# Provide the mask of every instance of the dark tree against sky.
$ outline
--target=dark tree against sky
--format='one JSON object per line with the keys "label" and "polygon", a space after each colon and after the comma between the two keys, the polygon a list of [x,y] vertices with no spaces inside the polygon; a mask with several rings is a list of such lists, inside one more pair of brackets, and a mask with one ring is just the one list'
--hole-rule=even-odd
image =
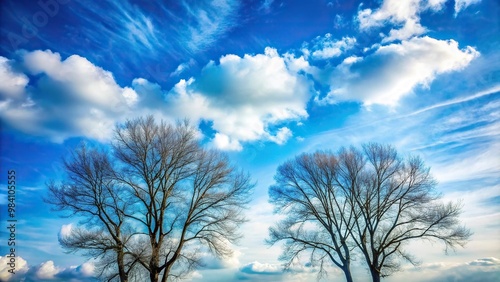
{"label": "dark tree against sky", "polygon": [[417,157],[401,158],[392,146],[371,143],[363,146],[361,150],[353,147],[340,149],[338,153],[322,152],[301,155],[279,166],[275,178],[276,184],[270,187],[270,198],[278,213],[284,214],[285,218],[270,229],[270,243],[284,241],[285,245],[282,259],[290,263],[303,252],[308,252],[312,263],[321,264],[329,261],[344,271],[347,281],[352,281],[349,264],[353,254],[361,255],[369,268],[373,281],[380,281],[380,277],[388,276],[400,269],[401,261],[417,264],[417,259],[403,248],[410,242],[417,240],[436,240],[443,243],[447,249],[465,245],[472,233],[460,224],[459,217],[461,210],[460,203],[444,203],[435,189],[436,183],[421,159]]}
{"label": "dark tree against sky", "polygon": [[59,241],[63,248],[70,252],[82,251],[87,256],[100,258],[101,262],[98,266],[99,271],[98,275],[105,280],[113,280],[128,281],[130,273],[136,268],[138,260],[129,250],[129,242],[132,236],[133,232],[127,222],[126,214],[131,212],[126,193],[119,192],[121,187],[115,178],[115,172],[109,156],[105,152],[82,145],[71,154],[64,162],[64,169],[67,175],[66,179],[60,184],[52,182],[48,185],[49,193],[45,200],[57,210],[66,211],[68,216],[78,216],[83,218],[80,226],[71,228],[69,234],[60,234]]}
{"label": "dark tree against sky", "polygon": [[362,150],[352,149],[342,149],[338,155],[340,165],[339,170],[339,184],[345,192],[351,203],[352,210],[356,214],[355,221],[355,227],[352,233],[352,237],[364,257],[374,281],[380,281],[380,277],[385,277],[400,269],[400,261],[404,260],[414,264],[418,263],[415,257],[403,249],[409,242],[417,240],[436,240],[445,244],[446,249],[465,245],[471,235],[470,230],[461,225],[459,221],[459,216],[461,212],[461,204],[452,202],[444,203],[435,189],[437,183],[430,174],[429,169],[420,158],[416,157],[401,158],[392,146],[371,143],[363,146]]}
{"label": "dark tree against sky", "polygon": [[[115,137],[112,143],[113,157],[92,150],[89,154],[85,148],[75,151],[72,162],[64,162],[68,177],[62,185],[49,184],[51,194],[47,200],[61,210],[68,210],[87,219],[87,224],[72,229],[70,234],[61,240],[61,244],[73,251],[86,250],[88,256],[97,256],[108,266],[103,277],[115,276],[125,282],[130,271],[135,275],[147,275],[151,281],[165,281],[182,277],[199,265],[199,251],[209,251],[214,255],[224,257],[232,254],[231,246],[240,236],[237,229],[245,220],[242,212],[249,199],[249,194],[253,186],[248,175],[230,164],[226,156],[218,151],[201,148],[196,135],[196,130],[186,122],[173,125],[162,122],[157,123],[152,116],[129,121],[116,129]],[[114,268],[118,269],[118,273],[113,273]]]}
{"label": "dark tree against sky", "polygon": [[270,200],[276,206],[276,211],[286,215],[285,219],[270,229],[270,236],[269,243],[273,244],[279,241],[285,241],[285,249],[281,257],[289,265],[304,252],[310,252],[311,263],[320,265],[321,269],[325,261],[330,261],[344,272],[347,281],[352,281],[350,266],[351,260],[351,247],[348,240],[354,223],[349,204],[343,194],[335,184],[335,176],[337,165],[337,160],[334,155],[320,152],[313,154],[303,154],[279,166],[275,178],[276,184],[270,187]]}

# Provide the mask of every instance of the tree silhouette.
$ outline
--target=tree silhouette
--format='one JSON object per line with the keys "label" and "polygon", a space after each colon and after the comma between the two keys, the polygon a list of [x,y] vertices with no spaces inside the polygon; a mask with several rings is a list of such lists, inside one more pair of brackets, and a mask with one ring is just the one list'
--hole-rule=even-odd
{"label": "tree silhouette", "polygon": [[287,215],[285,219],[281,221],[274,227],[270,228],[270,238],[268,242],[273,244],[279,241],[285,241],[285,250],[280,258],[286,261],[288,266],[302,253],[307,251],[311,253],[310,259],[313,264],[319,263],[322,271],[324,260],[330,260],[335,265],[343,270],[347,281],[353,281],[350,269],[351,255],[351,247],[348,241],[354,223],[350,207],[338,187],[334,184],[337,161],[333,155],[327,153],[319,152],[311,155],[304,154],[279,166],[275,179],[277,184],[270,187],[270,198],[277,211]]}
{"label": "tree silhouette", "polygon": [[401,158],[393,147],[372,143],[363,146],[362,151],[353,147],[348,149],[343,148],[336,154],[329,152],[318,152],[314,154],[304,154],[280,166],[275,177],[277,183],[270,187],[271,202],[275,204],[277,212],[286,214],[286,218],[270,230],[271,243],[285,240],[285,249],[281,258],[289,262],[302,252],[311,251],[311,262],[323,264],[327,259],[344,271],[347,281],[352,281],[349,265],[351,254],[360,253],[369,268],[373,281],[380,281],[380,277],[388,276],[399,269],[401,260],[416,264],[417,260],[403,248],[410,241],[426,239],[442,241],[447,249],[465,245],[472,233],[460,224],[458,218],[461,211],[460,203],[443,203],[439,194],[435,191],[436,181],[430,176],[429,171],[420,158],[416,157]]}
{"label": "tree silhouette", "polygon": [[[202,248],[207,249],[217,256],[227,256],[232,253],[231,244],[236,242],[240,235],[237,231],[239,225],[245,221],[242,211],[248,201],[252,186],[249,176],[230,164],[226,156],[218,151],[203,149],[198,142],[195,129],[189,126],[187,122],[172,125],[161,122],[157,124],[152,116],[129,121],[116,128],[112,144],[113,162],[109,161],[106,169],[100,166],[94,167],[95,174],[105,174],[106,178],[88,181],[99,183],[96,189],[90,189],[88,184],[70,190],[67,185],[50,185],[51,196],[49,201],[61,210],[79,208],[84,198],[89,200],[82,208],[93,212],[79,213],[86,216],[90,225],[112,227],[108,228],[77,229],[60,242],[64,246],[71,245],[72,250],[87,249],[91,244],[94,251],[88,254],[99,254],[109,265],[108,269],[122,264],[126,271],[132,271],[136,276],[146,272],[151,281],[165,281],[181,277],[199,265],[198,253]],[[100,202],[109,202],[112,209],[109,216],[101,216]],[[66,167],[72,181],[85,182],[89,178],[84,174],[79,174],[71,178],[71,170]],[[113,188],[110,193],[100,195],[102,182]],[[95,244],[92,238],[102,238],[107,244]],[[86,171],[77,161],[74,169]],[[74,193],[71,201],[62,200]],[[119,275],[121,281],[127,280]],[[121,264],[122,254],[125,260]],[[101,197],[105,200],[94,200]]]}
{"label": "tree silhouette", "polygon": [[130,272],[135,269],[138,261],[134,255],[127,249],[128,243],[133,234],[126,221],[126,215],[129,211],[129,206],[124,196],[119,193],[119,185],[114,177],[115,173],[108,155],[102,151],[95,149],[88,149],[85,144],[72,152],[70,158],[64,161],[64,166],[67,177],[61,185],[51,181],[48,186],[49,194],[44,200],[54,206],[56,210],[70,212],[68,216],[76,215],[84,218],[81,226],[71,228],[70,234],[61,234],[58,242],[69,252],[83,251],[87,257],[100,257],[104,263],[99,264],[100,276],[107,280],[112,280],[118,277],[120,281],[128,281]]}

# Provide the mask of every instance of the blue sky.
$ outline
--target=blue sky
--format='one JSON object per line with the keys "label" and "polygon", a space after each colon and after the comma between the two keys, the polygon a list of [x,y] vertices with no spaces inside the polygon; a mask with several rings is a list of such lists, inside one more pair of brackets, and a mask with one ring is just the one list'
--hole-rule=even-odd
{"label": "blue sky", "polygon": [[[1,198],[2,221],[5,225],[7,171],[14,168],[17,174],[18,262],[17,278],[24,277],[29,281],[55,281],[60,280],[91,281],[93,264],[76,254],[65,254],[57,241],[58,235],[78,223],[78,219],[62,218],[42,202],[48,180],[62,178],[60,159],[83,141],[107,143],[111,138],[113,127],[127,119],[149,114],[168,121],[187,118],[200,129],[203,145],[227,151],[232,160],[250,172],[258,183],[247,216],[251,220],[240,228],[245,235],[230,259],[219,260],[206,256],[207,266],[191,274],[192,281],[301,281],[315,279],[315,268],[297,265],[292,272],[283,272],[278,259],[281,249],[264,245],[269,226],[277,219],[268,203],[267,192],[278,164],[299,153],[331,149],[373,141],[393,144],[401,153],[421,155],[439,182],[437,188],[446,200],[461,200],[464,206],[463,221],[475,233],[466,248],[444,256],[440,244],[425,242],[408,246],[423,261],[419,269],[409,266],[386,281],[486,281],[500,276],[500,156],[500,42],[499,3],[493,0],[457,0],[301,1],[255,0],[174,1],[112,0],[104,1],[50,0],[32,1],[6,0],[1,2],[0,101]],[[0,280],[9,278],[5,264],[7,246],[1,243]],[[360,279],[368,277],[367,269],[359,261],[354,263],[354,276]],[[328,279],[343,282],[343,275],[332,267]],[[7,238],[6,230],[1,228],[0,237]]]}

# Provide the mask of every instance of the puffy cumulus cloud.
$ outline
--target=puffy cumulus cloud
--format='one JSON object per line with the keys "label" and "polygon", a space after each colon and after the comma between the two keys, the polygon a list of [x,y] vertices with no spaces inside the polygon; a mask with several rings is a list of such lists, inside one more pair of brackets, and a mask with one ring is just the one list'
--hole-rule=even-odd
{"label": "puffy cumulus cloud", "polygon": [[419,14],[427,10],[438,11],[442,9],[447,0],[409,0],[405,1],[395,0],[384,0],[380,8],[375,10],[369,9],[363,9],[358,12],[357,18],[359,22],[359,26],[361,30],[365,30],[382,27],[388,24],[393,26],[388,35],[384,35],[383,42],[390,42],[396,40],[406,40],[416,35],[420,35],[426,32],[426,28],[421,25]]}
{"label": "puffy cumulus cloud", "polygon": [[[124,116],[138,100],[137,94],[132,88],[119,86],[115,81],[111,73],[93,64],[86,59],[77,55],[73,55],[63,60],[58,53],[37,50],[37,51],[21,53],[22,61],[17,63],[21,65],[25,74],[18,73],[2,64],[2,76],[17,77],[17,93],[14,97],[11,91],[0,91],[0,115],[7,124],[24,132],[30,134],[50,137],[53,141],[60,142],[67,138],[75,136],[83,136],[103,140],[111,135],[115,122]],[[38,78],[27,84],[27,75]]]}
{"label": "puffy cumulus cloud", "polygon": [[212,143],[216,146],[215,147],[227,150],[235,151],[239,151],[243,148],[239,141],[237,140],[232,139],[228,136],[224,134],[218,133],[216,133]]}
{"label": "puffy cumulus cloud", "polygon": [[280,274],[283,272],[283,268],[281,265],[277,264],[261,263],[257,261],[247,264],[240,269],[241,272],[248,274],[260,274],[273,275]]}
{"label": "puffy cumulus cloud", "polygon": [[0,91],[1,95],[7,97],[15,99],[22,95],[27,84],[28,84],[29,80],[25,74],[17,72],[13,69],[11,65],[11,61],[4,57],[0,56]]}
{"label": "puffy cumulus cloud", "polygon": [[334,103],[340,101],[361,101],[366,105],[374,104],[389,105],[394,105],[404,96],[412,92],[415,87],[419,86],[428,87],[438,74],[460,70],[467,66],[480,53],[470,46],[460,50],[458,44],[455,40],[439,40],[428,37],[415,37],[407,41],[403,41],[399,44],[392,44],[380,47],[373,53],[364,58],[354,57],[349,57],[332,72],[330,83],[330,91],[325,98],[315,98],[321,103]]}
{"label": "puffy cumulus cloud", "polygon": [[60,239],[61,238],[64,238],[69,236],[70,235],[73,228],[73,224],[69,224],[65,225],[62,225],[58,235]]}
{"label": "puffy cumulus cloud", "polygon": [[20,280],[19,277],[21,277],[25,275],[29,268],[27,262],[22,257],[16,256],[15,261],[15,273],[12,273],[8,271],[12,268],[10,264],[11,262],[12,264],[11,258],[7,256],[11,254],[7,254],[4,256],[0,256],[0,280],[3,281],[16,281]]}
{"label": "puffy cumulus cloud", "polygon": [[137,104],[134,108],[134,114],[132,114],[136,116],[145,115],[152,115],[158,120],[162,119],[169,122],[175,122],[176,118],[181,119],[185,116],[175,116],[169,111],[165,110],[167,106],[164,98],[166,93],[159,84],[149,81],[143,78],[135,78],[132,82],[132,87],[138,96],[138,100]]}
{"label": "puffy cumulus cloud", "polygon": [[50,260],[48,261],[40,264],[38,268],[35,273],[36,277],[43,280],[44,279],[53,279],[55,275],[61,271],[59,268],[55,267],[54,262]]}
{"label": "puffy cumulus cloud", "polygon": [[268,140],[282,145],[292,134],[288,128],[281,126],[284,122],[301,119],[307,117],[306,104],[310,97],[310,85],[306,77],[300,74],[300,70],[309,66],[302,57],[296,58],[290,55],[280,56],[276,50],[268,47],[263,54],[239,56],[233,55],[228,55],[221,57],[219,65],[211,62],[205,66],[197,79],[181,80],[171,89],[166,98],[170,107],[169,111],[178,116],[186,116],[194,121],[207,120],[213,122],[212,127],[216,132],[213,144],[220,149],[233,150],[242,150],[241,142],[261,140]]}
{"label": "puffy cumulus cloud", "polygon": [[229,55],[221,57],[219,65],[211,61],[195,79],[181,80],[169,91],[163,90],[160,85],[141,78],[134,79],[130,86],[119,86],[111,73],[77,55],[63,59],[60,54],[49,51],[18,52],[18,61],[0,58],[0,76],[4,78],[0,84],[0,116],[7,125],[28,134],[47,137],[57,143],[71,137],[86,137],[104,141],[111,137],[115,124],[141,115],[151,114],[157,118],[170,122],[187,117],[193,122],[212,121],[214,133],[212,143],[218,148],[230,150],[242,150],[242,142],[262,140],[283,144],[292,136],[292,131],[283,123],[307,117],[306,104],[310,97],[310,84],[302,71],[311,68],[303,56],[298,58],[291,54],[279,55],[275,49],[267,48],[264,54],[239,56]]}
{"label": "puffy cumulus cloud", "polygon": [[62,281],[96,281],[95,276],[95,271],[94,273],[95,267],[92,262],[86,262],[78,266],[73,266],[66,268],[59,268],[60,271],[55,274],[54,273],[54,277]]}
{"label": "puffy cumulus cloud", "polygon": [[65,268],[56,266],[53,261],[49,260],[40,264],[36,266],[31,267],[27,273],[26,271],[25,278],[28,281],[76,281],[74,282],[83,281],[96,281],[94,271],[95,267],[92,262],[86,262],[78,266],[72,266]]}
{"label": "puffy cumulus cloud", "polygon": [[10,260],[8,256],[0,257],[0,280],[3,281],[72,281],[77,282],[82,281],[96,281],[94,271],[94,264],[91,262],[86,262],[78,266],[72,266],[65,268],[56,266],[53,261],[50,260],[42,263],[36,266],[29,266],[26,260],[21,257],[17,256],[16,259],[15,274],[8,272],[10,268],[8,264]]}
{"label": "puffy cumulus cloud", "polygon": [[481,0],[455,0],[455,4],[454,7],[455,11],[455,15],[456,15],[461,11],[465,9],[469,6],[481,2]]}
{"label": "puffy cumulus cloud", "polygon": [[291,130],[290,129],[286,127],[283,127],[279,129],[275,136],[270,136],[270,140],[280,145],[284,144],[289,138],[293,135]]}
{"label": "puffy cumulus cloud", "polygon": [[223,269],[227,268],[229,269],[233,268],[238,268],[240,265],[239,257],[240,258],[242,254],[239,250],[235,249],[232,255],[226,257],[220,258],[213,255],[209,253],[203,253],[199,254],[200,258],[200,263],[203,269]]}
{"label": "puffy cumulus cloud", "polygon": [[87,103],[100,107],[106,106],[112,109],[121,110],[127,105],[132,105],[137,101],[137,96],[132,89],[127,87],[121,88],[115,81],[111,73],[101,68],[94,65],[85,58],[75,55],[71,56],[62,61],[60,54],[51,52],[50,50],[44,51],[37,50],[24,55],[24,64],[29,71],[34,75],[43,74],[49,79],[56,83],[64,85],[75,100],[74,102]]}
{"label": "puffy cumulus cloud", "polygon": [[340,56],[346,51],[353,48],[356,43],[356,39],[352,37],[344,37],[339,40],[334,39],[330,33],[328,33],[323,37],[319,36],[312,41],[312,46],[309,46],[309,44],[305,44],[302,51],[308,55],[310,54],[313,59],[328,59]]}

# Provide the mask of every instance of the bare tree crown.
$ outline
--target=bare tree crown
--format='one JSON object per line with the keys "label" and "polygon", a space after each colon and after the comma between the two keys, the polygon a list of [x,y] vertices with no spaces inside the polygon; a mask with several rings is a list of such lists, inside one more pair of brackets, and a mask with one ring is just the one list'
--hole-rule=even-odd
{"label": "bare tree crown", "polygon": [[61,185],[49,184],[50,197],[45,200],[59,210],[64,210],[83,217],[88,224],[72,229],[68,235],[60,239],[61,245],[70,251],[85,250],[87,255],[100,257],[103,264],[101,275],[102,279],[126,281],[131,277],[141,280],[147,277],[152,281],[164,281],[182,277],[199,264],[198,251],[207,250],[218,256],[231,256],[231,245],[239,239],[238,227],[245,219],[243,212],[253,186],[248,175],[230,164],[226,156],[218,151],[203,149],[196,137],[196,130],[185,121],[173,125],[163,122],[157,123],[152,116],[129,121],[116,128],[111,155],[84,147],[76,150],[64,164],[68,176]]}
{"label": "bare tree crown", "polygon": [[[270,244],[284,240],[285,248],[281,258],[290,263],[303,252],[309,252],[311,261],[322,266],[324,262],[329,261],[343,270],[347,281],[352,281],[349,265],[353,254],[360,254],[368,265],[374,282],[399,270],[401,259],[417,264],[417,260],[403,248],[408,242],[421,239],[436,240],[444,243],[446,249],[465,245],[471,235],[470,231],[461,225],[458,219],[461,209],[460,203],[443,203],[440,196],[435,189],[436,183],[421,159],[417,157],[401,158],[393,147],[374,143],[364,145],[360,150],[354,147],[340,149],[337,153],[327,152],[317,152],[313,154],[303,154],[279,166],[275,177],[276,183],[269,190],[271,202],[275,205],[276,212],[286,214],[286,218],[270,229]],[[310,221],[313,225],[305,225]]]}

